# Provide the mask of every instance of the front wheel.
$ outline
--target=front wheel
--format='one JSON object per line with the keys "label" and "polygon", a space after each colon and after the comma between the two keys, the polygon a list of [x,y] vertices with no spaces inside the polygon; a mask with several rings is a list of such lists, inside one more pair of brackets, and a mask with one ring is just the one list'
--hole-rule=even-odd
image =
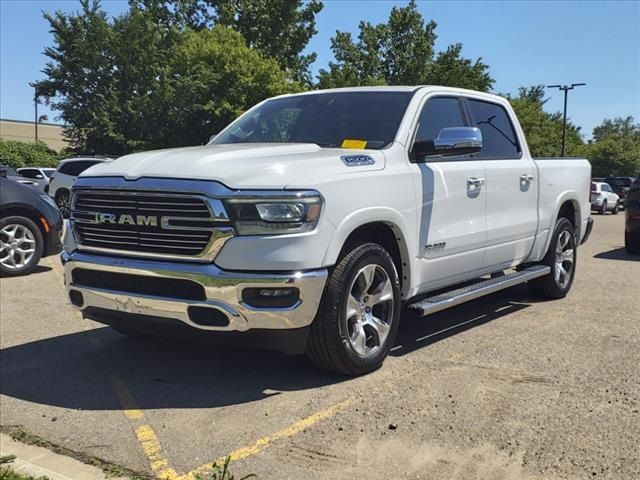
{"label": "front wheel", "polygon": [[31,273],[36,267],[42,255],[44,243],[42,233],[36,224],[28,218],[16,216],[0,219],[0,271],[3,276],[10,276],[25,275]]}
{"label": "front wheel", "polygon": [[64,219],[69,219],[71,210],[70,201],[70,195],[69,191],[65,189],[61,189],[56,193],[55,197],[55,201],[61,214]]}
{"label": "front wheel", "polygon": [[374,243],[365,243],[355,247],[339,261],[328,279],[318,313],[312,325],[306,354],[317,367],[352,376],[361,375],[375,370],[381,366],[394,343],[399,323],[400,313],[400,299],[399,278],[392,259],[383,247]]}
{"label": "front wheel", "polygon": [[616,215],[619,213],[620,206],[618,200],[615,205],[613,210],[612,211],[613,214]]}
{"label": "front wheel", "polygon": [[565,218],[559,218],[556,224],[548,251],[546,255],[540,264],[550,266],[551,270],[550,274],[544,276],[533,280],[529,282],[530,287],[536,295],[544,298],[555,299],[562,298],[566,296],[571,288],[574,279],[577,256],[576,255],[576,244],[575,231],[571,222]]}
{"label": "front wheel", "polygon": [[607,210],[607,202],[605,199],[602,204],[600,208],[599,212],[601,215],[605,215]]}

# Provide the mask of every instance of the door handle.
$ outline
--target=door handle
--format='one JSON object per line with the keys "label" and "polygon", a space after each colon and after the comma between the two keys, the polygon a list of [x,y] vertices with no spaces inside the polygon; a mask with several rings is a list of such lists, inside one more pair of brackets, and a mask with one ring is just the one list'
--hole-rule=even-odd
{"label": "door handle", "polygon": [[476,177],[472,177],[467,179],[467,187],[470,191],[471,190],[478,188],[484,185],[485,184],[485,180],[484,178]]}
{"label": "door handle", "polygon": [[534,180],[534,176],[530,174],[524,174],[520,176],[520,179],[521,183],[528,183]]}

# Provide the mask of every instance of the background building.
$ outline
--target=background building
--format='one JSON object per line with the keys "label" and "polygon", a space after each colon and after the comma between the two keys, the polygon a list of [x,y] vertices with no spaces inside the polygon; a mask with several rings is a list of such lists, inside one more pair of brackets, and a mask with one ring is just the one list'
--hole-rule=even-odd
{"label": "background building", "polygon": [[[16,120],[0,119],[0,139],[5,140],[12,140],[26,142],[35,142],[35,127],[34,122],[22,121]],[[42,141],[50,148],[54,150],[59,151],[68,146],[68,142],[63,135],[64,129],[63,125],[48,123],[38,123],[38,140]]]}

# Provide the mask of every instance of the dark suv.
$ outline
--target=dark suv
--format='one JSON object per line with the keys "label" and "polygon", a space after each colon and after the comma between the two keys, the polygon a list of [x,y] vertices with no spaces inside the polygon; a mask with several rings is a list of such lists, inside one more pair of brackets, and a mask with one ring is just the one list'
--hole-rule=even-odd
{"label": "dark suv", "polygon": [[625,246],[628,253],[633,254],[640,254],[640,174],[631,184],[627,198],[627,202],[625,215],[626,219],[625,228]]}
{"label": "dark suv", "polygon": [[620,198],[620,206],[623,207],[626,205],[626,199],[629,193],[631,185],[634,181],[634,177],[606,177],[603,181],[609,184],[613,190]]}

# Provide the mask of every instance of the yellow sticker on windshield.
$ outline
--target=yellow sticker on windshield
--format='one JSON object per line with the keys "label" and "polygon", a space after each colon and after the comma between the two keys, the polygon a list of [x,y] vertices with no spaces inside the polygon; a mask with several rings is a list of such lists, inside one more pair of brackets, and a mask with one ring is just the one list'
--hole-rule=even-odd
{"label": "yellow sticker on windshield", "polygon": [[342,143],[341,147],[343,148],[356,149],[362,149],[366,148],[367,142],[368,141],[353,139],[345,139]]}

